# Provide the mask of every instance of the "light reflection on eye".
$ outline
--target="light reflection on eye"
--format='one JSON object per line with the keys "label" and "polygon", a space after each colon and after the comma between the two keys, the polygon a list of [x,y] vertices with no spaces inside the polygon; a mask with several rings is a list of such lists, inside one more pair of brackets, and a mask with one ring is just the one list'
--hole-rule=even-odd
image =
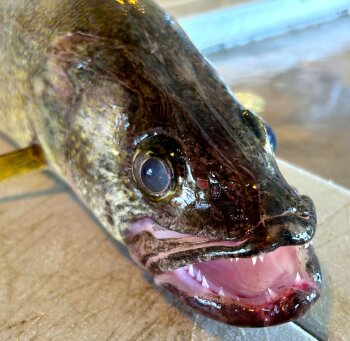
{"label": "light reflection on eye", "polygon": [[155,157],[150,157],[142,163],[140,171],[140,179],[142,182],[144,187],[149,191],[156,194],[161,193],[168,189],[172,178],[170,169],[164,162],[159,159]]}

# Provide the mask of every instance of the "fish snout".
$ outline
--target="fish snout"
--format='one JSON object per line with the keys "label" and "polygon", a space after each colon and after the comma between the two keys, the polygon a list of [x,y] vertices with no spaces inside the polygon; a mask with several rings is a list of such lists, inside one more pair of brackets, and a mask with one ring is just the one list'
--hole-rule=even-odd
{"label": "fish snout", "polygon": [[297,205],[294,211],[294,217],[295,232],[288,235],[289,239],[297,244],[301,243],[303,244],[309,242],[313,237],[315,233],[316,229],[317,222],[316,213],[316,209],[314,204],[310,197],[305,195],[301,195]]}
{"label": "fish snout", "polygon": [[266,238],[275,247],[287,245],[302,245],[311,241],[315,233],[317,224],[316,211],[313,201],[307,195],[298,195],[295,191],[293,195],[286,195],[282,200],[281,198],[269,201],[264,214],[264,217],[259,224],[263,225],[266,229]]}

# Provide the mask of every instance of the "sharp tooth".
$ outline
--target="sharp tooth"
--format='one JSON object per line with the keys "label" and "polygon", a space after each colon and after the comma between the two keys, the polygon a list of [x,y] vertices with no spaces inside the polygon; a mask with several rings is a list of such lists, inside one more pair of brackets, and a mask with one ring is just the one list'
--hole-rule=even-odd
{"label": "sharp tooth", "polygon": [[222,287],[221,286],[219,293],[220,296],[225,296],[224,292]]}
{"label": "sharp tooth", "polygon": [[267,288],[268,292],[272,299],[276,299],[278,297],[277,293],[272,290],[273,289],[268,288],[268,290]]}
{"label": "sharp tooth", "polygon": [[251,258],[253,266],[255,266],[255,265],[257,261],[257,256],[255,256]]}
{"label": "sharp tooth", "polygon": [[189,267],[188,271],[191,276],[194,277],[194,271],[192,263]]}
{"label": "sharp tooth", "polygon": [[202,279],[200,269],[197,274],[196,279],[198,282],[201,282]]}
{"label": "sharp tooth", "polygon": [[300,282],[301,281],[301,277],[299,272],[297,272],[295,280],[296,282]]}
{"label": "sharp tooth", "polygon": [[204,288],[209,288],[209,285],[204,275],[203,274],[202,286],[206,287]]}
{"label": "sharp tooth", "polygon": [[264,262],[264,259],[265,255],[264,254],[260,254],[259,257],[260,261],[263,262]]}
{"label": "sharp tooth", "polygon": [[308,243],[304,245],[305,249],[306,249],[310,246],[311,242]]}
{"label": "sharp tooth", "polygon": [[232,263],[234,259],[232,258],[230,258],[230,260]]}
{"label": "sharp tooth", "polygon": [[239,260],[239,258],[235,258],[235,261],[238,262]]}

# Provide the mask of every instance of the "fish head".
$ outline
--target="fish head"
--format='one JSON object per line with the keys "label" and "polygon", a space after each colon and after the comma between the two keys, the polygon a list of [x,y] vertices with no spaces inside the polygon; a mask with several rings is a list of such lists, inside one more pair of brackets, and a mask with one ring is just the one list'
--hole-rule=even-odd
{"label": "fish head", "polygon": [[[181,300],[196,310],[210,317],[238,326],[268,326],[293,320],[301,316],[319,296],[321,277],[318,261],[309,243],[314,236],[316,225],[315,208],[310,198],[299,194],[281,175],[274,157],[275,139],[271,129],[259,116],[244,108],[227,88],[206,59],[202,57],[173,19],[148,1],[142,9],[129,6],[120,19],[111,3],[86,14],[94,24],[104,18],[104,24],[80,32],[68,33],[53,41],[48,60],[40,74],[40,79],[33,87],[41,103],[41,116],[37,123],[43,127],[39,138],[53,164],[57,164],[79,194],[113,236],[124,241],[135,261],[155,276],[155,282],[171,291]],[[51,132],[63,126],[63,132],[59,138]]]}
{"label": "fish head", "polygon": [[[233,102],[227,114],[232,120],[226,120],[215,110],[200,108],[198,119],[195,112],[185,108],[184,102],[171,104],[176,113],[175,123],[172,118],[159,130],[160,122],[138,141],[132,162],[133,184],[149,204],[148,212],[131,223],[126,240],[133,259],[144,268],[155,275],[155,281],[174,293],[190,306],[204,314],[234,325],[247,326],[269,326],[292,320],[301,316],[318,297],[321,279],[319,265],[310,243],[314,235],[316,226],[316,215],[314,206],[310,198],[299,194],[296,189],[288,185],[279,170],[274,157],[274,138],[266,124],[256,115]],[[211,104],[220,106],[223,97],[218,97],[218,104],[211,100]],[[205,102],[207,98],[203,97],[197,101]]]}

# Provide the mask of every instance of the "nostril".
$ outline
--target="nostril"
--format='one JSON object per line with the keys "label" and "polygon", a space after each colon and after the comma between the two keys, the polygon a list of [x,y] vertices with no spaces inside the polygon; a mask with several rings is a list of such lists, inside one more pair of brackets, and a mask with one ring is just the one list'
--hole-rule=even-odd
{"label": "nostril", "polygon": [[306,219],[310,217],[310,213],[308,211],[304,211],[300,213],[300,217]]}
{"label": "nostril", "polygon": [[308,196],[303,195],[301,196],[302,202],[302,206],[301,204],[298,208],[298,216],[302,219],[307,220],[312,219],[316,219],[315,211],[315,207],[312,201]]}
{"label": "nostril", "polygon": [[304,220],[308,220],[310,217],[311,213],[309,211],[305,210],[305,207],[299,208],[294,207],[290,207],[287,211],[295,215],[299,218]]}

